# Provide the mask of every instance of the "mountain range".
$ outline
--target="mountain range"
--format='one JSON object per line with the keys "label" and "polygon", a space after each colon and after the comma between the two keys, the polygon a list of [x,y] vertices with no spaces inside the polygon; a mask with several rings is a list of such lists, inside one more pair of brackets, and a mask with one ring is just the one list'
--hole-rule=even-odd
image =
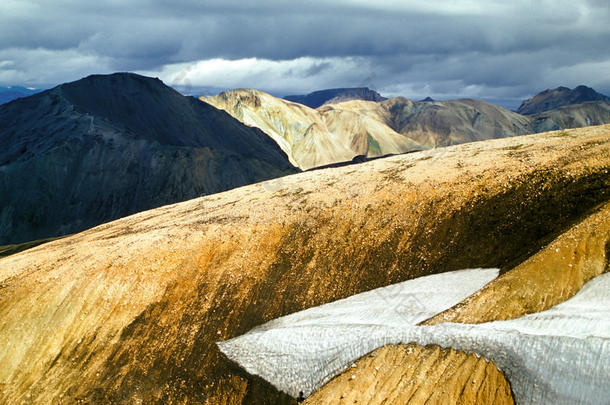
{"label": "mountain range", "polygon": [[0,104],[3,104],[18,98],[21,98],[29,96],[39,92],[39,90],[28,88],[21,87],[17,86],[3,87],[0,86]]}
{"label": "mountain range", "polygon": [[250,89],[239,89],[221,93],[213,97],[203,97],[199,99],[226,111],[246,125],[258,127],[275,140],[289,157],[292,163],[303,169],[350,160],[355,156],[377,157],[416,150],[490,139],[501,138],[561,129],[603,124],[610,122],[610,101],[596,101],[570,105],[530,115],[523,115],[480,100],[468,99],[441,101],[428,100],[416,102],[400,97],[379,101],[353,100],[326,104],[314,109],[301,104],[274,97],[261,91]]}
{"label": "mountain range", "polygon": [[[607,399],[608,351],[595,350],[603,341],[584,347],[577,341],[568,357],[550,334],[535,344],[501,346],[500,352],[485,350],[485,341],[471,338],[437,347],[405,337],[412,344],[383,346],[370,355],[361,350],[357,330],[376,340],[367,324],[388,328],[405,316],[422,325],[495,322],[543,311],[574,296],[588,280],[608,271],[610,250],[610,125],[587,126],[610,121],[610,103],[588,92],[566,105],[552,91],[538,97],[539,112],[525,115],[474,99],[414,102],[404,98],[363,100],[336,93],[316,108],[244,88],[205,98],[185,97],[156,79],[126,73],[92,76],[0,105],[0,245],[74,233],[0,259],[0,403],[295,404],[298,398],[310,404],[361,403],[525,403],[524,381],[547,397],[559,391],[568,404]],[[262,362],[287,356],[263,349],[273,344],[273,319],[295,313],[300,325],[290,322],[278,332],[325,352],[322,366],[306,354],[295,368],[267,367],[264,373],[248,374],[249,364],[231,361],[220,343],[245,334],[254,340],[241,353],[262,347]],[[422,285],[421,277],[462,269],[499,268],[500,277],[455,296],[457,279],[442,276]],[[589,332],[570,320],[608,329],[578,311],[607,319],[608,301],[603,285],[600,301],[588,301],[592,306],[571,306],[564,334]],[[349,305],[322,315],[323,333],[314,329],[319,320],[297,312],[367,291],[378,300]],[[322,374],[317,384],[274,385],[272,380]],[[410,279],[417,288],[400,297],[393,293],[396,284]],[[351,349],[318,338],[324,333],[346,341]],[[345,324],[345,335],[330,329]],[[560,130],[517,137],[546,129]],[[388,286],[387,295],[373,290]]]}
{"label": "mountain range", "polygon": [[[259,128],[273,138],[289,157],[292,163],[301,168],[306,169],[350,160],[358,155],[376,156],[406,152],[423,148],[419,143],[398,133],[376,118],[345,108],[364,101],[353,101],[336,104],[327,104],[317,109],[313,109],[301,104],[274,97],[261,91],[250,89],[240,89],[221,93],[217,96],[199,99],[226,111],[245,124]],[[370,102],[373,108],[379,105],[374,102]]]}
{"label": "mountain range", "polygon": [[[303,97],[320,105],[316,109],[253,89],[239,89],[200,99],[181,95],[158,80],[128,73],[96,75],[4,104],[0,106],[0,193],[0,245],[34,240],[73,233],[107,221],[159,206],[317,167],[331,167],[344,162],[358,162],[373,158],[462,143],[610,122],[610,102],[598,99],[604,97],[581,86],[570,93],[579,95],[559,98],[581,102],[529,115],[522,115],[482,101],[470,99],[414,102],[400,97],[387,99],[366,88],[323,90]],[[557,91],[547,91],[530,99],[547,108],[557,105],[557,94],[565,93],[561,88]]]}
{"label": "mountain range", "polygon": [[73,233],[107,221],[155,207],[225,190],[283,175],[297,172],[277,144],[260,130],[245,126],[224,112],[194,98],[182,96],[159,80],[128,73],[96,75],[0,106],[0,144],[4,146],[0,151],[0,245]]}

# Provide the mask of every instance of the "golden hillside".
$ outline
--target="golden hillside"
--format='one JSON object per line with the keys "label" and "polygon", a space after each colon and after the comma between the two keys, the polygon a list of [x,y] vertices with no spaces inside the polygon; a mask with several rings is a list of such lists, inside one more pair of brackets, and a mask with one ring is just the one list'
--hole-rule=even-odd
{"label": "golden hillside", "polygon": [[[432,404],[484,404],[513,403],[509,383],[493,363],[473,355],[433,346],[423,348],[416,345],[383,347],[357,361],[354,366],[331,381],[307,399],[307,404],[335,404],[339,398],[345,404],[421,403]],[[487,285],[482,289],[452,308],[424,322],[428,325],[449,322],[478,323],[517,318],[526,314],[541,312],[570,298],[577,293],[586,282],[610,269],[610,204],[606,203],[587,217],[560,235],[540,251]]]}
{"label": "golden hillside", "polygon": [[242,371],[220,354],[214,342],[237,336],[273,318],[382,286],[423,275],[465,268],[488,267],[511,269],[564,233],[608,200],[610,189],[610,125],[481,142],[398,156],[340,168],[303,173],[147,211],[0,259],[0,341],[5,349],[0,354],[0,403],[166,403],[209,404],[292,403],[291,399]]}
{"label": "golden hillside", "polygon": [[322,106],[317,110],[326,115],[330,110],[339,113],[355,113],[365,115],[373,122],[384,125],[403,135],[408,137],[427,147],[445,146],[483,140],[516,136],[534,132],[530,125],[530,118],[519,115],[504,108],[478,100],[468,99],[438,102],[413,102],[402,97],[398,97],[379,102],[356,100]]}

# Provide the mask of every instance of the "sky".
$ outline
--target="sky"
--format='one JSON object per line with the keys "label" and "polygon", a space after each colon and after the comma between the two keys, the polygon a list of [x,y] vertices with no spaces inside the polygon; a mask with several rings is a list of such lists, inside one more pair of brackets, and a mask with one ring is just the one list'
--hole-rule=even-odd
{"label": "sky", "polygon": [[165,83],[191,94],[210,94],[224,89],[250,87],[270,92],[275,95],[301,94],[320,89],[342,87],[369,87],[386,96],[402,96],[415,100],[430,96],[439,100],[466,97],[479,98],[515,109],[521,100],[548,88],[585,84],[610,96],[610,0],[514,0],[510,1],[438,0],[333,0],[329,1],[227,0],[1,0],[0,5],[0,86],[16,85],[43,88],[95,74],[130,71],[161,78]]}

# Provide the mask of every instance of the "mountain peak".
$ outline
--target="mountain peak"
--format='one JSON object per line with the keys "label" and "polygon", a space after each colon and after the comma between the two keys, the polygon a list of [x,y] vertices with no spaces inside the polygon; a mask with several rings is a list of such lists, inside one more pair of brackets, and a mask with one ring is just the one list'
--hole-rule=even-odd
{"label": "mountain peak", "polygon": [[167,86],[158,78],[154,78],[128,72],[119,72],[110,74],[94,74],[75,81],[62,84],[54,88],[71,92],[72,96],[76,91],[101,93],[107,96],[109,90],[120,93],[146,89],[149,90],[157,89],[157,91],[169,91],[180,94],[173,89]]}
{"label": "mountain peak", "polygon": [[[119,122],[121,127],[129,134],[137,138],[142,137],[150,141],[156,141],[163,145],[190,146],[195,145],[217,147],[222,141],[214,134],[202,128],[184,128],[186,122],[194,122],[208,114],[215,115],[212,107],[193,98],[184,96],[158,79],[131,73],[122,72],[105,75],[92,75],[76,81],[63,84],[49,91],[50,95],[64,100],[77,111],[91,116],[113,122]],[[174,124],[181,123],[182,128]]]}
{"label": "mountain peak", "polygon": [[276,143],[260,130],[245,126],[225,112],[192,97],[183,96],[157,79],[129,73],[118,73],[110,75],[95,75],[0,106],[0,192],[0,244],[17,243],[75,232],[116,218],[147,209],[272,178],[297,171]]}
{"label": "mountain peak", "polygon": [[535,114],[554,109],[568,105],[594,101],[610,101],[610,97],[604,95],[597,92],[593,89],[584,85],[580,85],[572,89],[562,86],[555,89],[548,89],[541,92],[529,99],[525,100],[517,110],[518,113],[525,115]]}
{"label": "mountain peak", "polygon": [[284,99],[306,105],[312,108],[317,108],[325,104],[332,104],[350,100],[382,101],[387,99],[377,92],[366,87],[357,87],[355,88],[338,88],[321,90],[315,91],[306,95],[293,95],[284,97]]}

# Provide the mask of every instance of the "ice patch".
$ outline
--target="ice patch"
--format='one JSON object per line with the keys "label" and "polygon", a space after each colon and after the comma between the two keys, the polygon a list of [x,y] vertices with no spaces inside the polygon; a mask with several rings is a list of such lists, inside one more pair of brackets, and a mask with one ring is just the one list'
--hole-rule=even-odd
{"label": "ice patch", "polygon": [[279,389],[295,397],[302,391],[307,396],[350,365],[356,359],[381,346],[401,343],[436,344],[482,355],[493,360],[505,374],[519,404],[610,404],[610,273],[600,276],[586,284],[575,297],[546,311],[513,320],[471,325],[449,323],[433,326],[415,326],[416,323],[452,306],[481,287],[498,274],[491,270],[465,270],[420,278],[355,296],[274,320],[241,336],[218,344],[224,353],[251,373],[261,376]]}
{"label": "ice patch", "polygon": [[220,350],[250,373],[260,376],[288,394],[297,397],[301,391],[307,396],[343,370],[356,359],[376,348],[385,338],[414,325],[451,307],[473,293],[498,276],[498,269],[474,269],[450,272],[422,277],[355,295],[348,298],[279,318],[258,327],[239,337],[218,343]]}

